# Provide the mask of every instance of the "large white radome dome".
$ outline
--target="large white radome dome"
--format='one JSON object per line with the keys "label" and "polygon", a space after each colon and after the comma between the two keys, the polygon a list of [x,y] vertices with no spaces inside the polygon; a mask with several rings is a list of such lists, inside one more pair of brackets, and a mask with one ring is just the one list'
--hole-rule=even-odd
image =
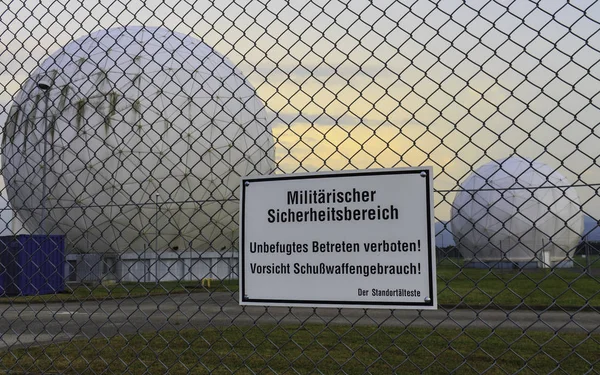
{"label": "large white radome dome", "polygon": [[185,249],[193,240],[195,248],[203,244],[218,249],[236,240],[239,184],[241,175],[270,173],[273,168],[273,140],[267,125],[264,107],[251,86],[227,59],[199,40],[161,28],[126,27],[99,31],[71,42],[45,60],[26,82],[15,98],[5,128],[3,143],[3,173],[10,201],[28,230],[66,234],[69,244],[81,251],[107,252],[154,247],[158,227],[158,249],[174,246]]}
{"label": "large white radome dome", "polygon": [[576,190],[570,186],[566,178],[545,164],[518,157],[512,157],[483,165],[471,174],[461,185],[463,191],[458,193],[452,205],[451,220],[452,233],[459,250],[465,259],[479,262],[498,261],[527,262],[534,261],[544,266],[551,266],[566,260],[572,256],[583,232],[583,218]]}

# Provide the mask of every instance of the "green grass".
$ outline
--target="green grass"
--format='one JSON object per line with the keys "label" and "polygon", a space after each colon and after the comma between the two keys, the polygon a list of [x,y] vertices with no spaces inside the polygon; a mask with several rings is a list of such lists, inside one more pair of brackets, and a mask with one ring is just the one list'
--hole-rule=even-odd
{"label": "green grass", "polygon": [[600,307],[600,278],[595,276],[584,273],[576,269],[551,269],[517,270],[485,269],[459,268],[458,266],[444,265],[437,268],[438,303],[448,306],[462,305],[466,307],[476,308],[497,306],[507,308],[522,306],[541,308],[567,308],[572,309],[584,307]]}
{"label": "green grass", "polygon": [[[496,307],[509,308],[520,307],[573,309],[594,307],[600,309],[600,277],[584,273],[575,269],[556,269],[513,270],[461,268],[448,260],[437,266],[438,303],[446,307],[459,306],[473,308]],[[210,288],[201,286],[199,282],[188,282],[136,283],[124,283],[107,286],[102,285],[92,286],[79,286],[62,294],[25,297],[14,297],[0,298],[0,303],[19,303],[77,301],[128,298],[184,293],[207,292],[238,292],[238,280],[226,280],[222,282],[213,282]]]}
{"label": "green grass", "polygon": [[578,333],[523,332],[515,330],[451,329],[392,328],[309,325],[305,326],[265,326],[214,328],[199,330],[167,331],[106,339],[78,340],[67,343],[0,352],[0,362],[3,370],[8,372],[43,373],[80,373],[223,374],[277,373],[282,374],[334,373],[363,374],[368,372],[375,374],[438,374],[452,372],[460,374],[551,373],[582,374],[594,369],[600,355],[600,337]]}
{"label": "green grass", "polygon": [[596,269],[600,268],[600,256],[596,255],[591,255],[587,257],[582,256],[578,255],[573,257],[573,261],[576,266],[582,267],[586,267],[588,266]]}
{"label": "green grass", "polygon": [[213,281],[210,287],[201,285],[200,281],[176,281],[156,283],[140,283],[128,282],[110,285],[80,285],[73,288],[67,287],[67,290],[63,293],[47,295],[14,297],[6,297],[0,298],[0,303],[14,303],[59,302],[112,299],[129,298],[173,294],[224,291],[237,291],[238,280],[224,280],[222,281]]}

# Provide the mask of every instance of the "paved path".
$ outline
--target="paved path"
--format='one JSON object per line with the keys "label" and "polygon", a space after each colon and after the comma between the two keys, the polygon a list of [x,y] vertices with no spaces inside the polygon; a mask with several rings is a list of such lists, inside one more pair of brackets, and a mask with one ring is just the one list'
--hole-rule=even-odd
{"label": "paved path", "polygon": [[562,312],[558,311],[538,312],[521,310],[510,312],[494,310],[477,311],[462,309],[450,310],[440,309],[436,311],[339,309],[284,308],[247,307],[243,309],[237,303],[237,293],[197,293],[95,302],[70,302],[64,303],[0,305],[0,348],[63,341],[76,338],[106,337],[133,333],[233,325],[320,323],[423,327],[476,328],[509,328],[523,330],[570,331],[600,333],[600,315],[594,312]]}

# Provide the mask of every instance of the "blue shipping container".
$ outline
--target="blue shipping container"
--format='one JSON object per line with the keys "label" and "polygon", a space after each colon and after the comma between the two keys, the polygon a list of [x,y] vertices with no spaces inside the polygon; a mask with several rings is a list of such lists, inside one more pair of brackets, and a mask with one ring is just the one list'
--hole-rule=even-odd
{"label": "blue shipping container", "polygon": [[0,271],[4,271],[1,279],[4,295],[15,296],[25,296],[60,293],[65,290],[64,270],[65,258],[65,246],[64,235],[17,235],[0,237]]}
{"label": "blue shipping container", "polygon": [[5,269],[4,265],[0,259],[0,296],[4,296],[5,294],[5,290],[4,288],[6,276],[5,278]]}

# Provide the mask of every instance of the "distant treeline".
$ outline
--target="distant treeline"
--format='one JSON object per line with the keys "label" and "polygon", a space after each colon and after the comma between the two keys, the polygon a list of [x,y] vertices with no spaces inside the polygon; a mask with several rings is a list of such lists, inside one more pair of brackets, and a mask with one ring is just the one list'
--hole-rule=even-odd
{"label": "distant treeline", "polygon": [[575,254],[578,255],[587,255],[585,254],[594,255],[600,255],[600,241],[583,241],[578,244],[577,249]]}
{"label": "distant treeline", "polygon": [[438,259],[443,258],[462,258],[462,256],[459,251],[457,247],[453,246],[448,246],[444,247],[436,247],[436,256]]}
{"label": "distant treeline", "polygon": [[[600,255],[600,241],[583,241],[578,244],[575,255]],[[439,258],[460,258],[462,257],[457,247],[455,246],[448,246],[444,247],[436,247],[436,256]]]}

